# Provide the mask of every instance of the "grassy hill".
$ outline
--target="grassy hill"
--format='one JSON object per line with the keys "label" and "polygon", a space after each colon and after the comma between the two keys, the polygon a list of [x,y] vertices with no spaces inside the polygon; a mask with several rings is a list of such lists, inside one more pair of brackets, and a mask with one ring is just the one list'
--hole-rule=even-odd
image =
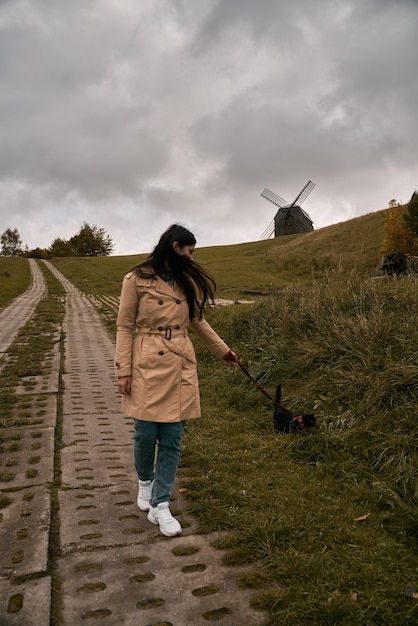
{"label": "grassy hill", "polygon": [[[380,260],[379,249],[383,239],[384,210],[304,234],[234,245],[199,248],[198,241],[194,258],[212,273],[217,283],[217,296],[228,298],[242,296],[242,291],[251,290],[273,291],[287,286],[308,285],[325,278],[334,282],[344,282],[349,278],[361,280],[375,270]],[[56,258],[53,263],[83,291],[96,294],[119,295],[122,275],[147,256],[143,254],[130,256],[85,258]]]}
{"label": "grassy hill", "polygon": [[[198,244],[194,258],[206,267],[217,280],[217,297],[242,298],[242,293],[248,290],[270,292],[297,285],[310,285],[320,280],[330,281],[334,284],[349,279],[358,283],[375,270],[380,260],[379,249],[383,240],[384,210],[304,234],[226,246],[218,246],[199,248]],[[144,259],[146,254],[141,255],[81,258],[54,258],[53,263],[84,292],[92,294],[118,296],[120,292],[121,280],[125,272]],[[0,306],[4,305],[29,286],[30,274],[26,259],[0,257],[0,275],[1,279]]]}
{"label": "grassy hill", "polygon": [[[282,403],[294,412],[315,412],[317,426],[309,432],[292,436],[275,433],[273,426],[273,406],[237,369],[225,369],[197,343],[203,418],[187,424],[181,470],[193,512],[199,517],[202,530],[231,529],[225,560],[231,563],[258,561],[252,576],[242,579],[242,585],[254,587],[254,604],[271,610],[273,624],[418,624],[417,601],[410,592],[418,583],[416,564],[418,471],[417,432],[418,355],[417,279],[413,277],[367,280],[379,265],[385,210],[299,236],[227,246],[197,248],[195,256],[217,278],[217,297],[238,298],[247,290],[261,290],[274,295],[257,297],[255,306],[235,306],[214,310],[209,316],[212,325],[236,351],[255,378],[273,395],[277,384],[282,384]],[[87,293],[118,295],[122,274],[144,256],[95,259],[56,259],[56,266]]]}
{"label": "grassy hill", "polygon": [[15,257],[4,257],[0,256],[0,309],[26,290],[30,286],[31,275],[28,261],[26,259]]}
{"label": "grassy hill", "polygon": [[[317,426],[301,434],[283,435],[273,429],[273,406],[237,368],[226,368],[196,342],[202,401],[202,419],[187,423],[180,472],[192,509],[199,518],[202,530],[230,529],[229,537],[220,543],[226,563],[254,563],[254,573],[241,579],[241,584],[254,589],[254,605],[271,610],[271,625],[414,625],[418,623],[418,575],[416,553],[418,534],[418,461],[417,436],[418,360],[417,276],[369,279],[379,264],[385,210],[298,236],[227,246],[197,248],[195,258],[212,272],[218,284],[217,297],[238,298],[247,290],[261,290],[272,295],[256,297],[256,305],[217,308],[208,315],[211,324],[236,352],[258,382],[273,395],[277,384],[282,384],[282,404],[296,412],[315,412]],[[55,265],[84,292],[98,296],[119,296],[122,275],[145,256],[53,260]],[[103,310],[113,331],[117,301]]]}

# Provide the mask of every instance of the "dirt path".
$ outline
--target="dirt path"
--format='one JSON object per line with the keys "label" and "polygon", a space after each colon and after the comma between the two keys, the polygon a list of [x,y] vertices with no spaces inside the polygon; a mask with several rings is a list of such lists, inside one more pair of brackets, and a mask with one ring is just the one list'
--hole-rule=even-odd
{"label": "dirt path", "polygon": [[[132,462],[132,420],[120,414],[113,370],[113,345],[92,303],[50,264],[45,262],[65,287],[66,297],[62,409],[36,430],[42,432],[44,468],[33,483],[29,485],[23,473],[17,480],[13,503],[5,509],[0,528],[2,533],[0,581],[0,624],[74,626],[93,619],[103,625],[174,626],[202,626],[214,621],[226,626],[234,626],[245,621],[247,626],[266,624],[266,615],[252,610],[249,604],[251,592],[236,586],[236,579],[246,568],[222,566],[223,551],[212,546],[221,533],[202,535],[196,533],[196,520],[187,514],[187,505],[175,486],[172,509],[183,525],[183,536],[166,539],[136,506],[137,481]],[[61,479],[55,489],[56,510],[50,518],[52,494],[48,486],[52,479],[54,446]],[[52,527],[59,528],[59,542],[48,556],[48,539]],[[36,433],[26,428],[29,440]],[[19,551],[25,557],[16,563]]]}
{"label": "dirt path", "polygon": [[32,278],[31,286],[22,295],[13,300],[11,304],[7,306],[0,311],[0,359],[10,346],[21,327],[25,325],[28,320],[31,316],[35,308],[45,291],[46,285],[42,272],[34,258],[29,260]]}

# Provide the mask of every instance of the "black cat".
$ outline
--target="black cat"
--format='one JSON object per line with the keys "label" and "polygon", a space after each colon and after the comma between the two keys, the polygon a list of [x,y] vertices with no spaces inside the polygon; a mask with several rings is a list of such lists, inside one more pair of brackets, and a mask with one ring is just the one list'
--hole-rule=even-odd
{"label": "black cat", "polygon": [[277,385],[276,392],[274,414],[274,427],[276,431],[285,433],[302,431],[315,425],[315,418],[314,414],[308,414],[298,415],[286,409],[280,405],[281,395],[281,385]]}

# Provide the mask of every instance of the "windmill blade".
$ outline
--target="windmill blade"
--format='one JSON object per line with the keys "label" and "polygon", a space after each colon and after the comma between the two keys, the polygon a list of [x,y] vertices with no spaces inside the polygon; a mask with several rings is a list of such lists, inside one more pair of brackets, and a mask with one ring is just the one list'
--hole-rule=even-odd
{"label": "windmill blade", "polygon": [[261,236],[260,239],[264,240],[265,239],[269,239],[274,233],[275,229],[275,225],[274,218],[272,221],[265,230]]}
{"label": "windmill blade", "polygon": [[266,188],[265,188],[261,194],[262,198],[263,197],[277,206],[281,207],[281,208],[289,204],[288,203],[288,202],[273,192]]}
{"label": "windmill blade", "polygon": [[304,202],[315,186],[316,185],[312,181],[308,181],[308,182],[297,196],[293,202],[290,206],[293,207],[293,206],[302,204]]}

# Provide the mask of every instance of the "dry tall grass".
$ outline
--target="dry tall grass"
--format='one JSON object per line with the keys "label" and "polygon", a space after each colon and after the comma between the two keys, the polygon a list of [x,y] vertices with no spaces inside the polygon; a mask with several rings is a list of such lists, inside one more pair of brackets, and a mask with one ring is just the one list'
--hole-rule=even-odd
{"label": "dry tall grass", "polygon": [[191,502],[205,529],[222,528],[240,529],[238,544],[227,558],[234,563],[262,558],[264,588],[253,602],[271,609],[276,624],[414,624],[417,617],[417,603],[404,591],[416,582],[416,550],[418,543],[418,424],[417,420],[418,362],[417,278],[411,277],[366,280],[358,285],[323,283],[306,288],[293,288],[250,309],[238,306],[214,312],[210,321],[235,350],[256,378],[273,395],[278,382],[283,388],[282,403],[297,412],[316,412],[317,427],[303,435],[279,435],[273,431],[273,407],[238,370],[224,374],[199,345],[204,418],[188,426],[183,462],[196,470],[195,478],[187,483]]}

